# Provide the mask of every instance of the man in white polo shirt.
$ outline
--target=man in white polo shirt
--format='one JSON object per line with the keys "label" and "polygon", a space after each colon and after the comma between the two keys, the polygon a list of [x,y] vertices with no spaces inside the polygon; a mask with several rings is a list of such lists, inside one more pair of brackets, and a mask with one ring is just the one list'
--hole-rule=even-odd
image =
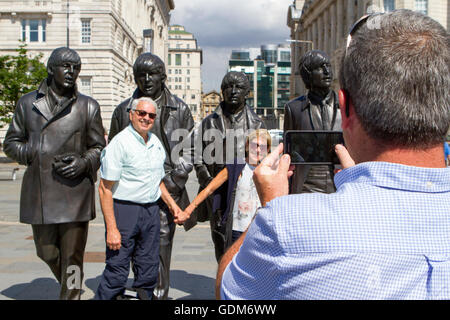
{"label": "man in white polo shirt", "polygon": [[150,132],[156,117],[156,103],[147,96],[133,101],[132,107],[130,111],[130,124],[116,136],[104,150],[101,155],[101,179],[99,187],[100,200],[106,227],[106,266],[96,294],[96,299],[107,300],[114,299],[123,294],[129,273],[130,262],[133,262],[134,283],[133,287],[142,290],[150,299],[158,277],[159,255],[159,238],[160,228],[159,207],[167,205],[175,218],[181,211],[168,192],[162,180],[165,174],[164,168],[165,154],[164,148],[158,138]]}

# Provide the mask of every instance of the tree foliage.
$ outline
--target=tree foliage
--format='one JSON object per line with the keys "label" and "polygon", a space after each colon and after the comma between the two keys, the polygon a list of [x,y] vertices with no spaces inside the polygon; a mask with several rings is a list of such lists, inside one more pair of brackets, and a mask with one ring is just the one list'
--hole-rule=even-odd
{"label": "tree foliage", "polygon": [[42,58],[42,53],[34,57],[28,57],[27,54],[26,44],[22,43],[17,50],[18,55],[8,55],[0,56],[0,127],[3,127],[2,123],[10,123],[16,104],[20,97],[29,92],[37,89],[41,81],[47,77],[47,73],[45,65],[40,61]]}

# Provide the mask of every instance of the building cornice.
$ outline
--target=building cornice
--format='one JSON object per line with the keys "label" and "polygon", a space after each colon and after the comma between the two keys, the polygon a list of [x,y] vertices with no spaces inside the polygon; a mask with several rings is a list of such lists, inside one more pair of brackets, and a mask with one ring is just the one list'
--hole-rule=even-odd
{"label": "building cornice", "polygon": [[169,48],[169,51],[172,52],[200,52],[201,54],[202,50],[203,49],[195,49],[179,48]]}
{"label": "building cornice", "polygon": [[300,20],[302,14],[302,10],[297,8],[296,9],[294,5],[290,5],[288,9],[287,22],[287,26],[291,27],[289,28],[294,28],[296,23],[298,23]]}
{"label": "building cornice", "polygon": [[302,26],[307,26],[326,10],[329,6],[330,7],[332,3],[336,1],[337,0],[310,0],[306,2],[305,3],[300,20],[300,24],[304,25]]}

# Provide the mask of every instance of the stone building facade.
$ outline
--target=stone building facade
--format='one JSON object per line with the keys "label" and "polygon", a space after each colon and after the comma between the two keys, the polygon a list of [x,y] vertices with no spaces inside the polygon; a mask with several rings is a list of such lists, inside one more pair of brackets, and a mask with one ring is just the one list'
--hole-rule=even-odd
{"label": "stone building facade", "polygon": [[[98,101],[101,107],[104,127],[109,128],[111,116],[115,107],[132,93],[135,87],[132,67],[137,55],[150,50],[167,63],[168,47],[168,31],[170,19],[170,11],[175,8],[173,0],[19,0],[0,0],[0,55],[13,54],[20,44],[19,40],[25,41],[30,55],[42,52],[44,56],[42,61],[45,65],[51,52],[55,48],[68,45],[79,53],[82,61],[82,68],[79,76],[78,85],[80,92],[90,95]],[[0,132],[0,141],[4,139],[7,125]]]}
{"label": "stone building facade", "polygon": [[166,84],[171,92],[183,100],[190,108],[195,122],[201,121],[202,80],[201,79],[202,49],[197,45],[197,41],[192,33],[187,32],[183,26],[179,25],[172,25],[169,29],[169,47],[167,65],[167,79]]}
{"label": "stone building facade", "polygon": [[428,15],[442,24],[447,30],[450,23],[450,1],[446,0],[305,0],[294,0],[292,5],[288,7],[287,24],[291,31],[291,55],[293,70],[291,77],[291,98],[305,94],[305,89],[298,71],[299,58],[310,49],[318,49],[326,52],[331,56],[335,79],[333,83],[334,89],[338,89],[339,54],[343,48],[349,29],[360,17],[369,12],[375,12],[390,11],[396,9],[408,9],[420,11]]}
{"label": "stone building facade", "polygon": [[202,95],[201,112],[201,117],[204,118],[215,111],[215,110],[222,100],[221,96],[217,91],[213,90],[209,92]]}

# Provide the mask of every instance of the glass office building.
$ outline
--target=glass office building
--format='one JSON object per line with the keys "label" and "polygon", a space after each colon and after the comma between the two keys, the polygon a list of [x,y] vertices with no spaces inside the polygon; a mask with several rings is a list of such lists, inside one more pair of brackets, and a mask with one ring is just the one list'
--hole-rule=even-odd
{"label": "glass office building", "polygon": [[289,101],[290,93],[290,82],[291,66],[290,47],[283,45],[262,45],[259,49],[253,48],[237,50],[232,51],[229,62],[228,71],[236,71],[245,73],[249,79],[251,90],[247,100],[247,104],[254,108],[255,112],[260,115],[270,116],[275,114],[275,112],[283,112],[285,104]]}

